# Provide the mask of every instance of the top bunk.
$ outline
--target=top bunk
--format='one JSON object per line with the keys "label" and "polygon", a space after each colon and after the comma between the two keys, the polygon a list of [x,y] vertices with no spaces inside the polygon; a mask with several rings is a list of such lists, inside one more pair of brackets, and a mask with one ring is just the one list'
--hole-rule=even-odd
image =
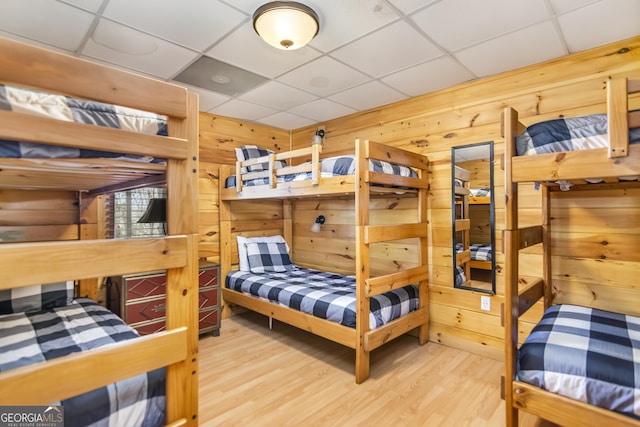
{"label": "top bunk", "polygon": [[455,193],[457,197],[467,197],[468,204],[475,205],[489,205],[491,197],[490,198],[491,188],[471,188],[471,175],[469,171],[459,166],[454,166],[454,171]]}
{"label": "top bunk", "polygon": [[229,166],[221,167],[220,176],[221,187],[220,196],[222,201],[238,200],[295,198],[328,196],[335,197],[340,196],[353,197],[358,190],[359,184],[367,187],[372,195],[416,196],[419,189],[428,188],[428,158],[421,154],[374,142],[356,140],[353,152],[335,157],[322,157],[322,144],[312,144],[311,147],[281,153],[277,153],[253,146],[236,149],[237,161],[234,171]]}
{"label": "top bunk", "polygon": [[97,194],[166,183],[167,164],[172,160],[191,160],[197,153],[187,139],[174,136],[188,127],[188,94],[185,88],[119,70],[111,69],[84,60],[6,39],[0,39],[0,105],[0,187],[6,189],[50,189],[83,191]]}
{"label": "top bunk", "polygon": [[510,160],[512,182],[554,182],[559,184],[561,189],[567,189],[573,185],[604,182],[637,181],[640,174],[640,110],[629,111],[630,100],[638,100],[632,95],[640,93],[640,80],[629,80],[625,78],[610,78],[607,83],[607,113],[570,118],[561,118],[538,123],[526,127],[519,121],[518,112],[511,108],[506,108],[503,114],[503,129],[505,137],[505,157]]}

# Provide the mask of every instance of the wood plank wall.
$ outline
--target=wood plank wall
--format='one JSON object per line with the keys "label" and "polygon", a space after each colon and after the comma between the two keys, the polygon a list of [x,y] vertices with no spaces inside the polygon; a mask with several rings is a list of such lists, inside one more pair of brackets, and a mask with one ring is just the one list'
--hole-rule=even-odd
{"label": "wood plank wall", "polygon": [[[496,241],[500,249],[504,217],[503,182],[500,160],[504,150],[500,132],[500,114],[505,105],[517,108],[526,124],[561,116],[572,116],[605,111],[605,83],[609,75],[640,79],[640,36],[581,53],[468,83],[389,105],[289,132],[203,113],[200,118],[201,175],[200,256],[213,261],[218,260],[217,189],[218,166],[235,162],[233,148],[246,144],[257,144],[277,151],[308,146],[319,125],[326,129],[324,151],[326,155],[352,150],[355,138],[374,140],[429,155],[432,163],[430,225],[431,340],[499,359],[503,358],[503,330],[499,320],[504,293],[503,256],[498,250],[496,292],[489,312],[480,311],[480,293],[454,289],[451,258],[450,147],[492,140],[495,144]],[[571,249],[568,256],[553,258],[558,300],[570,300],[592,305],[624,307],[633,310],[633,286],[628,280],[640,267],[637,251],[640,233],[636,212],[640,206],[640,193],[636,190],[621,190],[604,200],[588,199],[584,194],[560,201],[553,207],[558,227],[554,234],[554,247]],[[353,243],[353,205],[349,200],[300,201],[293,206],[293,254],[295,262],[314,267],[348,272],[355,254]],[[277,230],[282,213],[276,205],[265,204],[257,210],[241,205],[234,207],[234,213],[254,229],[242,235],[258,235]],[[540,194],[531,185],[521,188],[521,223],[540,224]],[[376,255],[385,268],[412,263],[411,242],[400,242],[396,246],[379,249]],[[542,264],[539,248],[530,248],[521,257],[523,274],[538,275]],[[393,207],[381,205],[379,220],[384,222],[384,216],[411,208],[406,200],[401,199]],[[525,318],[521,331],[524,337],[542,310],[536,306]],[[310,224],[319,213],[325,215],[327,222],[320,233],[310,233]],[[640,109],[640,97],[634,97],[631,106]],[[586,266],[596,275],[583,277]],[[595,205],[596,218],[585,207]],[[604,284],[596,284],[597,278],[603,278]],[[607,215],[603,215],[602,206],[607,206]]]}
{"label": "wood plank wall", "polygon": [[[293,148],[307,146],[318,125],[326,127],[325,152],[339,151],[351,145],[356,137],[382,142],[428,155],[432,163],[431,209],[430,213],[431,233],[430,257],[431,263],[431,340],[497,358],[503,358],[503,331],[500,321],[500,311],[504,293],[503,254],[497,254],[497,295],[492,298],[491,313],[480,311],[480,294],[453,289],[451,256],[450,147],[491,140],[495,141],[495,195],[503,194],[503,179],[499,161],[504,151],[500,131],[500,114],[505,105],[517,108],[526,124],[557,117],[605,112],[605,83],[609,75],[640,78],[640,36],[578,54],[490,77],[375,109],[325,122],[292,132]],[[604,199],[589,198],[584,194],[560,201],[562,195],[554,196],[554,223],[556,227],[554,247],[571,248],[570,255],[553,257],[554,278],[559,301],[574,301],[589,305],[639,310],[631,297],[635,290],[627,279],[640,269],[636,254],[639,242],[637,211],[640,207],[640,195],[635,189]],[[530,186],[525,186],[521,203],[521,223],[540,224],[540,194]],[[539,274],[542,262],[539,249],[532,248],[522,255],[522,274]],[[504,201],[499,195],[496,199],[496,238],[500,248],[504,217]],[[527,315],[521,331],[524,335],[541,312],[540,306]],[[340,212],[325,210],[324,214],[338,219]],[[640,96],[632,99],[632,108],[640,108]]]}

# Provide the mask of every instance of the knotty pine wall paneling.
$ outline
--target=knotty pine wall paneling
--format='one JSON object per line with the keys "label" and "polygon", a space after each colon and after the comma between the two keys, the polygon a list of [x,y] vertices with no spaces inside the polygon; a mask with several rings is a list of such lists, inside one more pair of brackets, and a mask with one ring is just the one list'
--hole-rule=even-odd
{"label": "knotty pine wall paneling", "polygon": [[[373,140],[428,155],[431,164],[430,213],[430,280],[431,340],[497,358],[503,358],[503,329],[499,321],[504,292],[504,257],[501,252],[504,223],[503,179],[501,166],[504,144],[500,130],[500,115],[505,106],[518,109],[522,121],[527,124],[553,118],[606,112],[605,83],[610,75],[640,79],[640,36],[580,53],[474,81],[403,101],[292,131],[292,147],[297,148],[307,146],[318,125],[326,127],[324,153],[339,152],[352,145],[355,138]],[[554,196],[554,243],[556,249],[571,249],[568,255],[554,255],[554,287],[560,300],[576,301],[586,305],[612,307],[619,301],[631,306],[637,291],[622,279],[640,271],[640,263],[635,257],[640,240],[637,222],[640,196],[636,191],[626,190],[624,197],[590,198],[573,196],[569,202]],[[453,288],[451,233],[451,177],[450,156],[451,146],[494,140],[494,164],[496,217],[497,265],[496,295],[491,298],[491,312],[480,311],[480,294]],[[541,196],[531,185],[522,185],[520,213],[522,225],[541,223]],[[540,275],[542,264],[540,247],[526,249],[521,257],[522,275]],[[524,319],[521,330],[523,337],[541,314],[541,307],[535,307]],[[325,210],[324,214],[338,222],[342,212]],[[631,108],[640,108],[640,96],[631,99]],[[601,272],[586,278],[579,272]],[[586,209],[585,205],[596,205],[595,211]],[[605,205],[610,216],[603,215]]]}
{"label": "knotty pine wall paneling", "polygon": [[[503,358],[503,329],[499,320],[504,293],[504,257],[501,251],[504,219],[503,180],[501,165],[504,146],[500,130],[500,114],[507,105],[516,108],[525,125],[552,118],[605,112],[605,83],[610,75],[640,79],[640,36],[562,58],[522,68],[292,131],[286,131],[203,113],[200,118],[201,177],[200,256],[216,262],[218,256],[217,193],[218,166],[235,162],[234,148],[244,144],[257,144],[277,151],[307,147],[319,126],[325,126],[324,156],[353,152],[355,138],[368,139],[421,153],[429,157],[431,167],[430,210],[428,214],[430,226],[430,340],[499,359]],[[554,285],[558,300],[569,300],[595,306],[611,306],[620,301],[631,306],[638,291],[622,279],[640,271],[637,249],[640,238],[637,221],[629,218],[640,208],[639,190],[623,189],[613,205],[610,198],[575,196],[569,202],[554,195],[553,213],[558,216],[552,244],[557,249],[569,249],[569,255],[554,255]],[[450,147],[494,140],[494,179],[497,253],[496,295],[491,298],[491,312],[480,311],[480,294],[453,288],[451,233]],[[293,253],[295,261],[313,267],[348,272],[354,262],[352,201],[346,200],[297,201],[293,206]],[[541,196],[533,185],[521,185],[520,214],[523,225],[541,223]],[[378,250],[376,262],[399,268],[414,261],[410,241]],[[522,252],[521,260],[522,275],[538,275],[542,271],[541,249],[534,247]],[[520,332],[523,338],[543,311],[536,305],[523,319]],[[310,224],[319,213],[325,215],[327,222],[320,233],[310,233]],[[263,221],[278,221],[278,205],[265,205]],[[605,221],[600,210],[604,205],[619,225]],[[238,206],[237,215],[250,217],[256,214],[247,207]],[[586,267],[600,275],[588,279],[579,274]],[[392,209],[416,209],[403,200]],[[631,108],[640,108],[640,96],[631,98]],[[379,206],[381,222],[389,207]],[[582,210],[596,205],[592,214]]]}

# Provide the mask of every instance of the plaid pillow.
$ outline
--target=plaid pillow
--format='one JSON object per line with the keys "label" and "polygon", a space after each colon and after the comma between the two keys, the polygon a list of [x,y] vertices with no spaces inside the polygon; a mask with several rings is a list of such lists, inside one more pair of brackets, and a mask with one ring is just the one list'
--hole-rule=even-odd
{"label": "plaid pillow", "polygon": [[[286,246],[286,241],[283,237],[279,235],[273,236],[268,236],[248,238],[241,236],[237,236],[238,249],[239,265],[239,270],[248,272],[250,271],[247,253],[246,245],[249,243],[284,243]],[[289,250],[288,244],[286,247],[286,251],[288,254]]]}
{"label": "plaid pillow", "polygon": [[67,281],[50,284],[29,286],[11,289],[0,290],[0,314],[7,314],[36,311],[40,311],[57,307],[65,306],[71,303],[74,297],[74,281]]}
{"label": "plaid pillow", "polygon": [[[237,161],[242,161],[262,157],[274,153],[273,151],[254,145],[248,145],[235,149]],[[242,173],[268,170],[268,163],[261,163],[251,166],[242,168]],[[281,160],[276,160],[274,166],[277,169],[287,166],[285,161]]]}
{"label": "plaid pillow", "polygon": [[286,243],[278,243],[274,242],[268,243],[260,243],[259,242],[246,244],[249,265],[251,273],[280,272],[284,272],[293,268],[287,249]]}

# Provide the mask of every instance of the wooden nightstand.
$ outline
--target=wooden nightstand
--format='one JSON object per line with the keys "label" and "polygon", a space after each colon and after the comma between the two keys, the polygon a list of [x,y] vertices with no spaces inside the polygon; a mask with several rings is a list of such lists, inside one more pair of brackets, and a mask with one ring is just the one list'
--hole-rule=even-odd
{"label": "wooden nightstand", "polygon": [[[111,277],[112,283],[121,294],[119,312],[122,319],[143,335],[165,330],[166,275],[165,271],[158,271]],[[201,261],[199,268],[199,334],[210,332],[217,337],[220,332],[220,298],[219,265]]]}

